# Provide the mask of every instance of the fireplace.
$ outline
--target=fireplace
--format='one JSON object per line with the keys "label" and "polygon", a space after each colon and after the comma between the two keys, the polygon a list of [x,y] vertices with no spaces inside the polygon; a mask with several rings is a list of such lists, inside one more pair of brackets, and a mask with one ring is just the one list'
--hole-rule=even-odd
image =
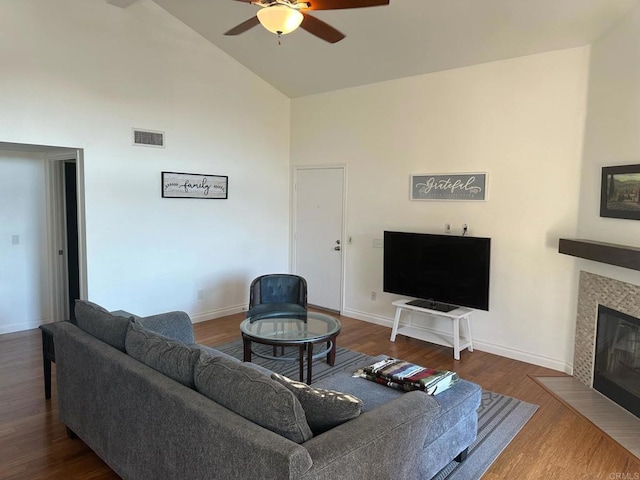
{"label": "fireplace", "polygon": [[635,415],[640,418],[640,319],[599,304],[598,310],[593,381],[593,387]]}
{"label": "fireplace", "polygon": [[[629,359],[631,346],[635,346],[636,351],[635,364],[635,386],[630,389],[636,393],[636,403],[640,403],[638,399],[638,391],[640,387],[637,368],[640,361],[637,356],[640,348],[640,328],[637,323],[640,318],[640,285],[635,285],[581,270],[578,294],[578,301],[573,369],[573,376],[587,387],[595,387],[596,351],[606,347],[596,347],[596,335],[599,313],[604,307],[609,314],[600,319],[600,323],[613,323],[599,334],[601,344],[605,338],[619,346],[610,349],[600,362],[607,362],[610,358],[612,369],[616,362],[622,361],[617,371],[620,375],[629,365],[634,365]],[[625,406],[628,411],[633,411],[636,416],[640,416],[637,410]],[[636,343],[631,342],[634,331]],[[616,321],[619,316],[622,320],[622,324]],[[636,325],[635,329],[626,325]],[[599,364],[599,369],[606,368]]]}

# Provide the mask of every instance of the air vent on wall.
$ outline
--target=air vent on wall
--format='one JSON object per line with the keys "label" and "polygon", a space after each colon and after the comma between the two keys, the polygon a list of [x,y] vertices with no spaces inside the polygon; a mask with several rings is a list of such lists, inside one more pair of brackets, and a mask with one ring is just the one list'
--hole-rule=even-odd
{"label": "air vent on wall", "polygon": [[133,144],[140,146],[148,146],[164,148],[165,145],[164,132],[160,131],[145,130],[133,128]]}

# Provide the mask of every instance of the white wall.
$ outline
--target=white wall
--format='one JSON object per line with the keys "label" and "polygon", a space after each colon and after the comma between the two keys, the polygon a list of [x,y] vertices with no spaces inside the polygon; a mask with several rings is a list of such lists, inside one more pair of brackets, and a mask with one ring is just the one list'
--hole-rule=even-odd
{"label": "white wall", "polygon": [[[289,198],[289,99],[161,9],[150,0],[139,0],[126,10],[109,5],[104,0],[25,0],[0,3],[0,66],[0,141],[84,148],[88,282],[89,298],[111,309],[123,309],[143,315],[174,309],[186,310],[196,319],[205,319],[240,310],[247,301],[249,281],[261,273],[288,270]],[[161,199],[160,194],[160,171],[229,175],[229,200]],[[166,149],[131,146],[131,127],[166,131]],[[205,289],[205,300],[197,300],[198,289]]]}
{"label": "white wall", "polygon": [[[634,220],[604,218],[599,216],[601,171],[603,166],[640,164],[640,51],[637,47],[640,42],[640,7],[637,7],[606,34],[593,44],[589,80],[588,111],[585,133],[583,171],[579,214],[578,237],[618,244],[640,247],[640,221]],[[576,260],[577,268],[640,286],[640,272],[584,260]]]}
{"label": "white wall", "polygon": [[[469,223],[471,235],[492,237],[492,261],[490,311],[473,315],[474,341],[476,348],[562,370],[571,369],[575,311],[572,260],[557,253],[558,237],[576,236],[582,137],[585,113],[589,47],[583,47],[431,74],[296,99],[292,103],[291,162],[296,165],[348,164],[348,215],[346,236],[353,236],[353,245],[346,245],[346,280],[343,309],[347,315],[387,324],[393,315],[392,301],[399,297],[381,293],[371,302],[370,291],[382,292],[382,249],[372,249],[373,238],[381,238],[385,229],[443,233],[444,222],[451,222],[460,233],[461,223]],[[488,201],[483,203],[461,202],[413,202],[409,200],[409,174],[422,173],[485,172],[489,173]]]}
{"label": "white wall", "polygon": [[[43,154],[9,151],[0,151],[0,169],[2,180],[0,191],[0,333],[37,327],[41,323],[48,322],[50,314],[50,289],[47,281],[40,281],[49,277],[48,265],[45,192],[45,171]],[[17,244],[13,244],[13,236],[17,236]]]}

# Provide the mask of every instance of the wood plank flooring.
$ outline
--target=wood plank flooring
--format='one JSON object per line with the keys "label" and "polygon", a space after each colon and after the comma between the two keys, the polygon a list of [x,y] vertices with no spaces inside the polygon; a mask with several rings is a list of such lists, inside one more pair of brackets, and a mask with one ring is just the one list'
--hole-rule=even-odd
{"label": "wood plank flooring", "polygon": [[640,458],[640,419],[615,403],[599,392],[584,385],[578,380],[572,377],[536,377],[535,380],[569,406],[582,415],[637,457]]}
{"label": "wood plank flooring", "polygon": [[[338,345],[372,355],[387,354],[432,367],[457,371],[461,377],[479,383],[483,388],[521,399],[539,405],[539,410],[504,451],[484,476],[484,480],[505,479],[640,479],[640,462],[588,421],[557,400],[528,376],[564,376],[562,373],[478,351],[463,351],[459,362],[453,361],[451,349],[400,336],[395,343],[389,341],[390,329],[341,316],[343,329],[338,339]],[[47,479],[115,479],[119,478],[80,440],[67,439],[64,426],[58,419],[54,368],[52,400],[44,400],[40,330],[0,335],[0,480]],[[240,314],[195,324],[196,339],[201,343],[214,346],[240,338],[238,326],[244,315]]]}

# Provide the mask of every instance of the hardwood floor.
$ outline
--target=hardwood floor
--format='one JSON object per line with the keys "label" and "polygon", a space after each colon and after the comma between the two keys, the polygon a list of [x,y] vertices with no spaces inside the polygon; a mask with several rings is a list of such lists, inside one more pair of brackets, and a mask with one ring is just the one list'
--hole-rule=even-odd
{"label": "hardwood floor", "polygon": [[[459,362],[453,361],[451,349],[400,336],[395,343],[389,341],[390,329],[341,316],[343,329],[338,339],[338,345],[372,355],[387,354],[432,367],[457,371],[461,377],[479,383],[483,388],[521,399],[539,405],[539,410],[484,475],[483,479],[612,479],[640,480],[640,461],[628,453],[591,424],[558,401],[528,376],[554,376],[562,373],[482,352],[463,352]],[[58,419],[54,368],[52,399],[47,401],[44,397],[40,330],[0,335],[0,479],[115,479],[119,478],[80,440],[67,439],[64,425]],[[195,324],[196,339],[201,343],[216,346],[239,338],[238,324],[244,315],[235,315]]]}

